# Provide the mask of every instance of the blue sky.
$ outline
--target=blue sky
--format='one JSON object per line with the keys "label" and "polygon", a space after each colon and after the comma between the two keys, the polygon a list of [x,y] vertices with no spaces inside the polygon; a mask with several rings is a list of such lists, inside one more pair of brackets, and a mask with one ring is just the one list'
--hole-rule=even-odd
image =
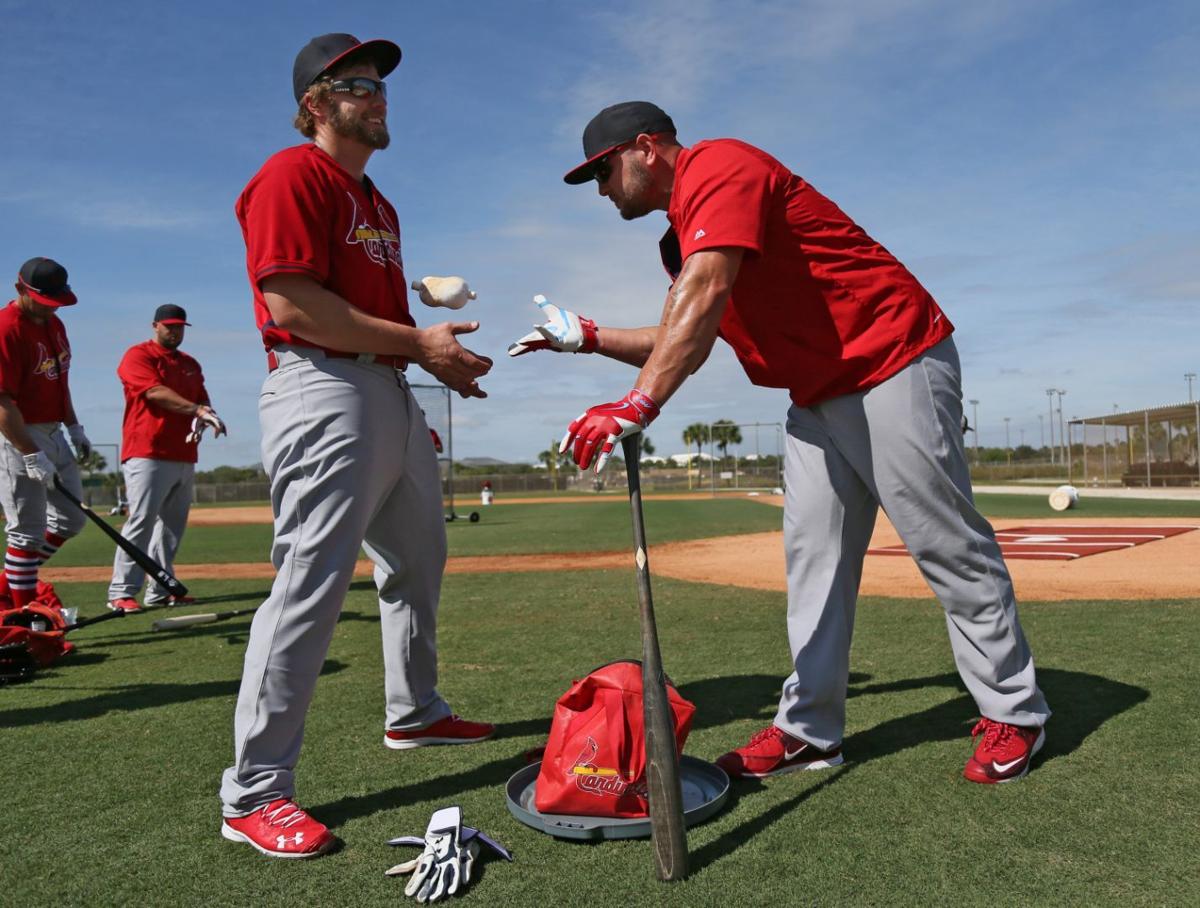
{"label": "blue sky", "polygon": [[[1012,439],[1038,443],[1047,386],[1065,388],[1068,418],[1186,400],[1185,372],[1199,372],[1200,227],[1197,151],[1200,147],[1200,6],[1193,2],[953,2],[942,0],[608,2],[596,5],[544,2],[430,4],[330,2],[89,3],[0,0],[0,64],[8,90],[0,186],[0,247],[12,273],[32,255],[49,255],[66,264],[81,304],[64,314],[75,355],[71,380],[77,408],[94,442],[118,441],[122,402],[114,368],[126,347],[149,337],[151,312],[162,301],[184,305],[193,323],[184,347],[200,360],[231,437],[202,445],[201,467],[258,461],[256,398],[264,373],[232,203],[266,156],[301,139],[292,128],[291,66],[295,53],[311,36],[333,30],[396,40],[405,57],[389,81],[391,148],[374,156],[368,171],[399,210],[408,275],[458,273],[468,278],[480,298],[462,313],[483,322],[470,344],[498,361],[485,383],[491,398],[455,406],[455,455],[531,461],[585,406],[621,397],[635,373],[601,357],[504,357],[505,347],[536,320],[535,293],[612,325],[655,322],[667,287],[655,246],[665,222],[661,213],[627,224],[591,187],[567,188],[560,175],[579,161],[581,128],[599,108],[619,100],[652,99],[672,113],[684,142],[729,135],[762,146],[825,192],[919,276],[956,324],[967,398],[979,399],[980,443],[1001,446],[1007,415]],[[723,418],[777,423],[786,415],[786,394],[752,387],[720,341],[714,355],[669,404],[650,432],[661,454],[681,451],[683,426]],[[419,324],[442,319],[413,300]]]}

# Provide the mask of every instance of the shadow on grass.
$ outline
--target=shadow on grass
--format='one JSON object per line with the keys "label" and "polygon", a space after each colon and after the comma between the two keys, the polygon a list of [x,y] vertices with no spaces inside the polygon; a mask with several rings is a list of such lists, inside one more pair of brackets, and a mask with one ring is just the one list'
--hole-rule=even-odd
{"label": "shadow on grass", "polygon": [[[930,708],[890,720],[848,737],[842,745],[849,762],[792,798],[749,819],[692,854],[692,866],[697,871],[732,855],[736,849],[811,797],[840,780],[857,767],[931,741],[959,740],[968,736],[976,714],[974,701],[964,694]],[[1052,707],[1058,702],[1063,712],[1048,724],[1046,744],[1034,764],[1072,754],[1089,735],[1115,716],[1150,698],[1149,690],[1099,676],[1061,669],[1039,668],[1038,681]],[[948,687],[963,691],[962,681],[954,672],[851,689],[850,697],[936,687]],[[735,780],[734,786],[755,785],[752,794],[742,794],[739,800],[751,801],[763,788],[760,782]],[[752,679],[756,687],[761,676],[719,679],[734,688],[740,680]]]}
{"label": "shadow on grass", "polygon": [[[735,721],[757,716],[773,717],[780,695],[782,680],[779,676],[757,675],[743,675],[727,677],[702,679],[678,686],[679,694],[698,705],[692,724],[693,729],[716,727]],[[871,675],[851,672],[850,683],[854,684],[871,680]]]}
{"label": "shadow on grass", "polygon": [[[51,705],[0,711],[0,727],[9,728],[95,719],[111,713],[130,712],[147,708],[153,708],[214,697],[236,696],[240,685],[240,678],[191,684],[134,684],[111,688],[104,693]],[[321,676],[335,674],[345,669],[348,665],[334,660],[327,660],[321,670]]]}

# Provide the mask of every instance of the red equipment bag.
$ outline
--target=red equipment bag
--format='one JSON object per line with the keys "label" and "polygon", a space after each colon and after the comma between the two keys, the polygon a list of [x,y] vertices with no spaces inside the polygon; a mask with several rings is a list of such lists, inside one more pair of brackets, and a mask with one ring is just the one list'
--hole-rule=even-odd
{"label": "red equipment bag", "polygon": [[[648,817],[645,774],[646,764],[642,694],[642,663],[631,660],[609,663],[574,683],[557,702],[550,733],[536,784],[535,805],[539,813],[630,818]],[[673,716],[677,753],[682,753],[696,707],[682,697],[668,680],[667,693]]]}
{"label": "red equipment bag", "polygon": [[23,608],[11,608],[11,600],[5,597],[0,598],[0,645],[22,644],[39,667],[47,667],[74,649],[74,645],[65,639],[64,632],[67,626],[61,611],[63,605],[50,583],[39,581],[35,600]]}

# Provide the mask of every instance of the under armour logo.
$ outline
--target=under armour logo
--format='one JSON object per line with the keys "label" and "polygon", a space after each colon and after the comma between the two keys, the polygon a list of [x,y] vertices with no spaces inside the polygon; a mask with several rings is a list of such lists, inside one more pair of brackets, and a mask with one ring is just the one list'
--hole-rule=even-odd
{"label": "under armour logo", "polygon": [[693,241],[698,240],[707,235],[706,234],[705,230],[702,228],[696,231],[693,237]]}
{"label": "under armour logo", "polygon": [[[290,841],[296,846],[302,845],[304,838],[304,833],[301,831],[290,837]],[[284,850],[286,845],[289,841],[289,836],[279,835],[276,840],[278,850]]]}

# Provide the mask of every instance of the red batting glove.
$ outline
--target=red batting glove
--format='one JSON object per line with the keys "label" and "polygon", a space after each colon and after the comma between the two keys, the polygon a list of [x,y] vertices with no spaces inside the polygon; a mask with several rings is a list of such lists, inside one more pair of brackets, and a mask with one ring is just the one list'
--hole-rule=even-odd
{"label": "red batting glove", "polygon": [[429,428],[430,433],[434,448],[436,453],[443,453],[443,444],[438,434],[434,428]]}
{"label": "red batting glove", "polygon": [[658,416],[660,409],[656,402],[638,389],[633,389],[622,400],[592,407],[571,423],[560,445],[560,453],[564,453],[574,444],[572,458],[580,469],[587,469],[599,447],[599,456],[596,461],[595,473],[600,474],[607,462],[617,441],[643,430]]}

